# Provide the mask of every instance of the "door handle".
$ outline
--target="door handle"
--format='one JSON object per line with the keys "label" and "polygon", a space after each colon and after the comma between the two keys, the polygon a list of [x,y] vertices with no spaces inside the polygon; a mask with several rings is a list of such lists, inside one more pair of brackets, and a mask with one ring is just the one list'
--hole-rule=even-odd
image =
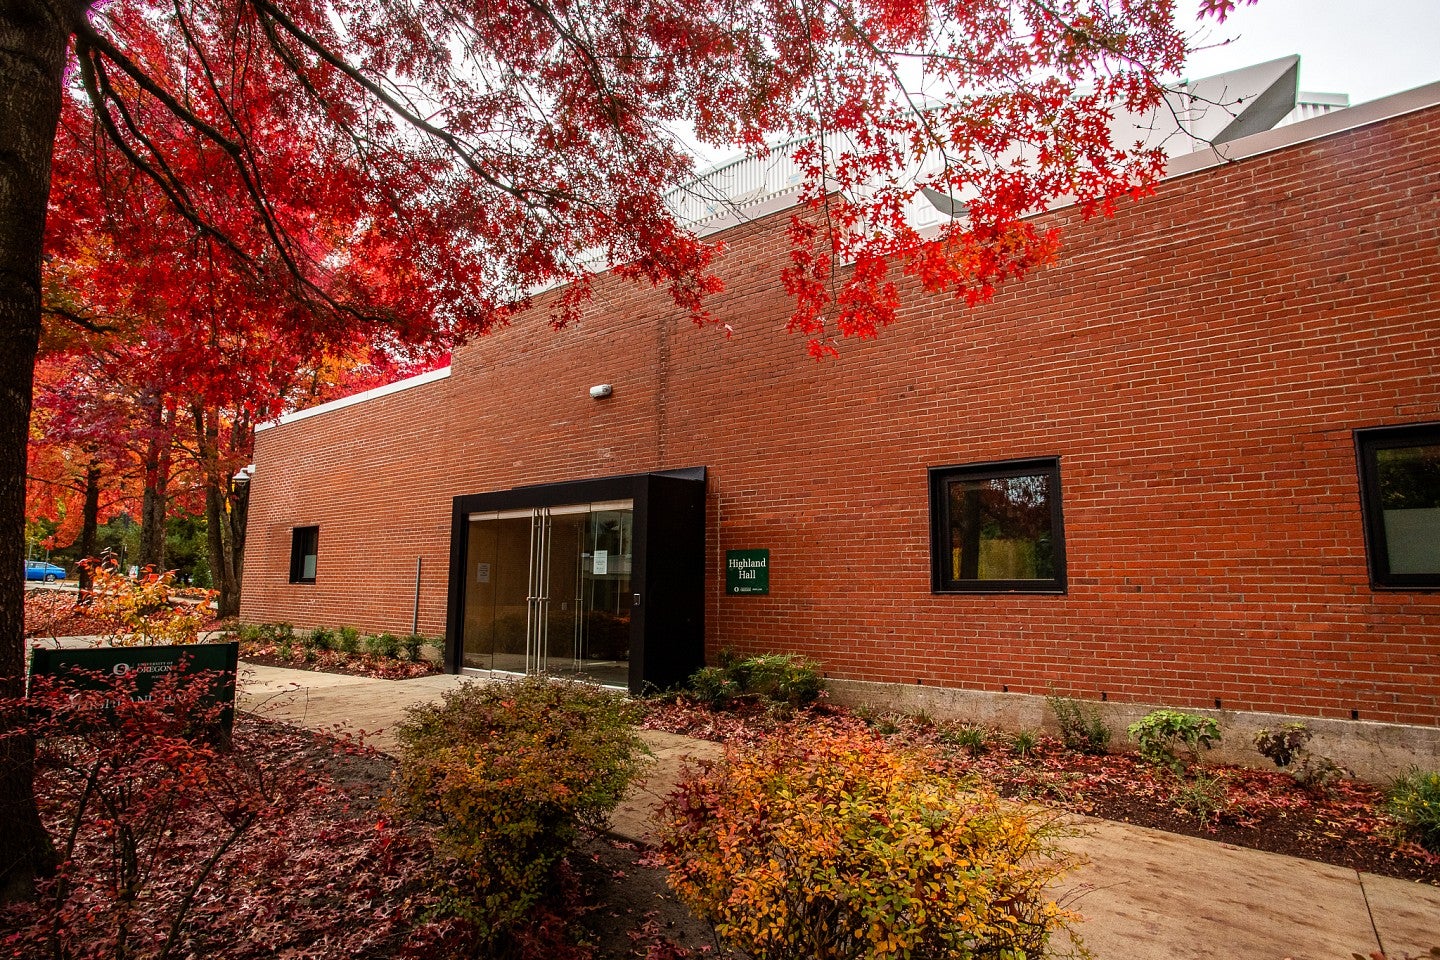
{"label": "door handle", "polygon": [[632,596],[632,608],[639,608],[641,605],[641,593],[634,593]]}

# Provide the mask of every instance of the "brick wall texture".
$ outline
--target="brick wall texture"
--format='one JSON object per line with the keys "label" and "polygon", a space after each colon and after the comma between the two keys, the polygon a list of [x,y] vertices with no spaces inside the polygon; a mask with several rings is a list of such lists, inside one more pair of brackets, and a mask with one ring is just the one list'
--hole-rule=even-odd
{"label": "brick wall texture", "polygon": [[[725,232],[724,291],[711,306],[735,334],[695,328],[657,292],[603,278],[593,310],[577,328],[552,333],[540,312],[456,352],[450,378],[266,430],[258,435],[242,618],[409,631],[420,557],[419,629],[444,632],[451,497],[530,484],[692,466],[709,467],[707,650],[806,653],[834,677],[1145,702],[1440,725],[1440,593],[1374,591],[1368,583],[1353,430],[1440,420],[1440,110],[1432,109],[1163,182],[1154,196],[1088,223],[1070,209],[1049,215],[1064,231],[1061,259],[977,309],[910,289],[900,321],[874,342],[843,342],[839,359],[816,363],[784,328],[790,305],[776,275],[785,258],[784,213]],[[931,592],[927,467],[1052,456],[1060,458],[1069,590],[1063,595],[938,595]],[[724,550],[770,548],[770,596],[725,596]],[[317,582],[287,583],[291,527],[320,526]],[[595,402],[587,389],[611,382],[615,396]]]}

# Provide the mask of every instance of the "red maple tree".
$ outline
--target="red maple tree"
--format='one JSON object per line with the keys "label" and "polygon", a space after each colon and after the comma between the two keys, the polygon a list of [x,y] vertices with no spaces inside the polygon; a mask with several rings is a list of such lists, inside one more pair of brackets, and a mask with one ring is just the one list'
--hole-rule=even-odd
{"label": "red maple tree", "polygon": [[[439,343],[512,321],[536,288],[563,284],[550,320],[565,324],[588,300],[588,263],[667,288],[678,307],[702,322],[716,248],[690,236],[664,197],[690,173],[690,160],[667,125],[692,121],[706,140],[762,151],[777,138],[806,137],[798,153],[811,217],[794,220],[786,284],[798,303],[792,323],[822,355],[843,335],[871,336],[895,317],[895,268],[973,301],[1052,254],[1056,240],[1023,219],[1066,193],[1099,212],[1123,195],[1143,192],[1158,172],[1158,157],[1108,142],[1111,104],[1137,109],[1159,103],[1159,76],[1179,70],[1186,49],[1171,0],[599,0],[513,0],[468,4],[380,0],[7,0],[0,16],[0,392],[0,696],[19,692],[23,667],[21,558],[26,444],[40,315],[42,247],[58,118],[97,155],[118,154],[133,175],[117,177],[108,161],[93,171],[177,250],[194,243],[194,262],[269,309],[263,322],[294,336],[345,339],[335,331],[379,331]],[[21,890],[47,855],[31,795],[31,747],[22,737],[0,737],[1,897]],[[948,198],[968,213],[933,236],[916,235],[902,213],[922,189]],[[111,255],[132,262],[127,287],[142,291],[152,265],[131,259],[124,235]],[[55,308],[79,324],[104,325],[89,299]],[[197,327],[166,328],[188,346],[213,344]],[[184,316],[196,321],[218,305],[198,293]],[[1232,0],[1202,0],[1202,12],[1224,17]],[[76,217],[107,215],[75,203]],[[87,226],[54,220],[58,232]]]}

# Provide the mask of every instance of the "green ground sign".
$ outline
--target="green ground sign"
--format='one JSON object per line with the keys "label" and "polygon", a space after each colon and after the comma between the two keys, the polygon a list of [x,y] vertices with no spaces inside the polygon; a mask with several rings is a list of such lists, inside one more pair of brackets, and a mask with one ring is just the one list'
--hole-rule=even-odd
{"label": "green ground sign", "polygon": [[213,702],[223,706],[220,721],[226,730],[232,729],[238,659],[238,642],[140,647],[70,648],[54,649],[37,647],[32,651],[31,676],[47,676],[66,679],[76,686],[89,689],[103,689],[108,678],[133,677],[137,699],[147,699],[160,679],[178,671],[180,676],[205,672],[223,673],[213,692]]}
{"label": "green ground sign", "polygon": [[753,549],[751,550],[732,550],[726,552],[726,579],[727,593],[733,595],[769,595],[769,549]]}

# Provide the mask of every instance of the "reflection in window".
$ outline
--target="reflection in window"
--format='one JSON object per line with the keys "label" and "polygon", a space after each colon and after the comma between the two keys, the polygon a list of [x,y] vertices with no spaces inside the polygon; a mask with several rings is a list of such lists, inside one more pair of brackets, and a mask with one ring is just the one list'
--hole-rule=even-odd
{"label": "reflection in window", "polygon": [[934,588],[939,591],[1063,591],[1065,580],[1058,460],[1044,460],[945,468],[931,471],[934,572]]}
{"label": "reflection in window", "polygon": [[1371,581],[1377,586],[1396,588],[1440,588],[1440,424],[1366,431],[1358,433]]}
{"label": "reflection in window", "polygon": [[292,547],[290,567],[290,583],[314,583],[316,578],[318,547],[318,526],[293,528],[292,533]]}

